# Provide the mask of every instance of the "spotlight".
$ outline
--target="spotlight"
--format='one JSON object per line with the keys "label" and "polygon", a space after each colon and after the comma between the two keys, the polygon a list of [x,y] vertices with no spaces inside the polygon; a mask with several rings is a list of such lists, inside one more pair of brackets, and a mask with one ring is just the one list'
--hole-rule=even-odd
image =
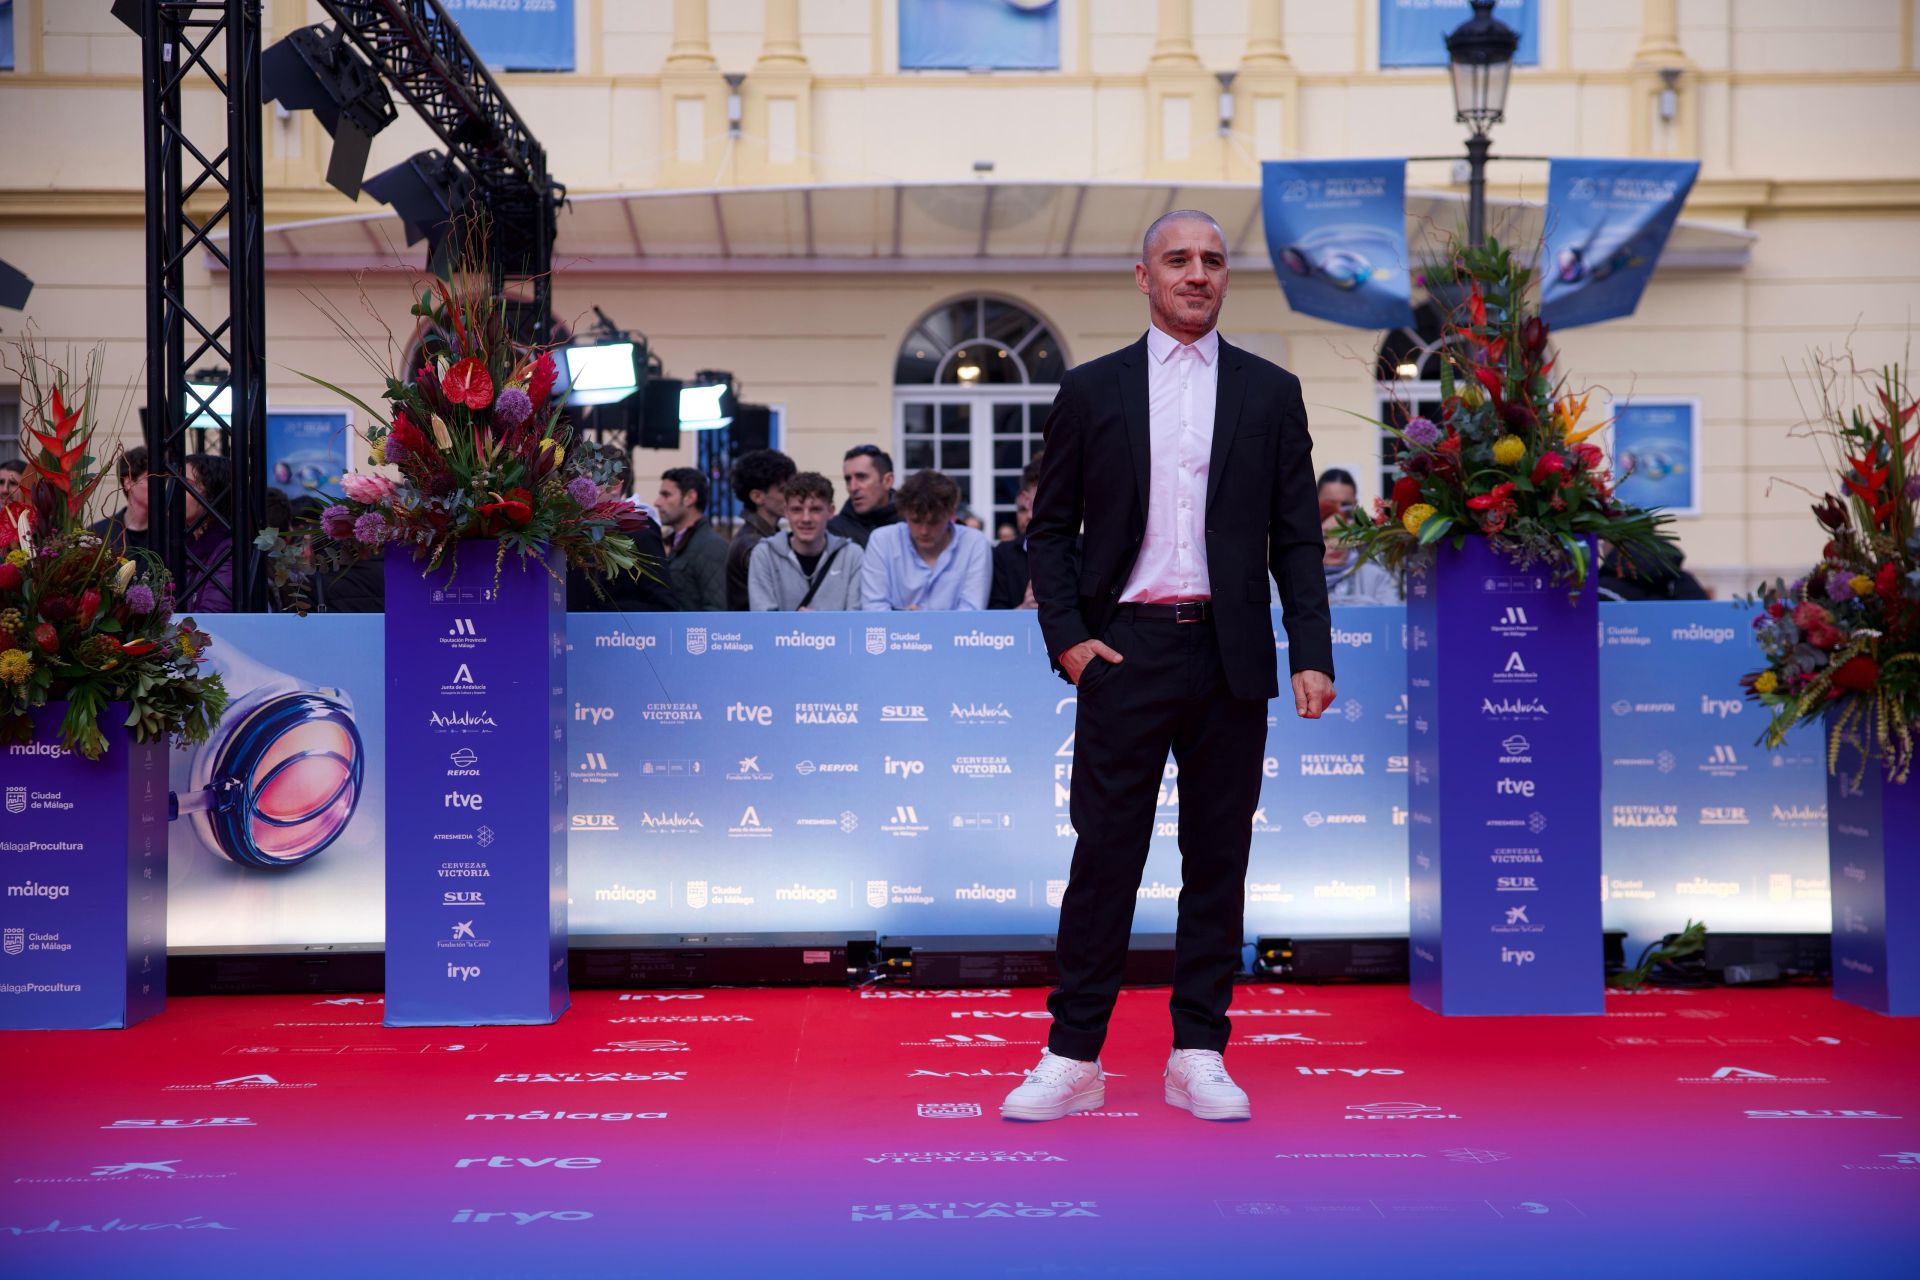
{"label": "spotlight", "polygon": [[644,343],[624,339],[576,344],[562,348],[567,376],[566,403],[583,407],[612,404],[633,396],[643,386],[646,352]]}
{"label": "spotlight", "polygon": [[394,122],[398,113],[377,71],[338,32],[321,23],[296,30],[264,52],[261,63],[264,101],[279,101],[287,110],[311,110],[334,139],[327,181],[348,198],[358,198],[372,137]]}
{"label": "spotlight", "polygon": [[392,206],[403,222],[409,246],[425,238],[429,246],[429,268],[438,260],[453,218],[472,201],[472,181],[443,151],[425,150],[365,181],[365,190],[383,203]]}
{"label": "spotlight", "polygon": [[736,405],[732,375],[726,372],[702,371],[689,383],[682,386],[679,397],[679,425],[684,430],[713,430],[727,427],[732,423]]}

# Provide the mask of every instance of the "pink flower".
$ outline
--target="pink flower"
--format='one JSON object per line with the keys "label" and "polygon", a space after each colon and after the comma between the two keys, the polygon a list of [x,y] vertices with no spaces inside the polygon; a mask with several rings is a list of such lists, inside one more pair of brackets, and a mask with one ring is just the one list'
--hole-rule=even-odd
{"label": "pink flower", "polygon": [[341,484],[346,496],[356,502],[371,505],[383,504],[391,500],[397,490],[393,482],[383,477],[362,473],[350,473],[342,477]]}

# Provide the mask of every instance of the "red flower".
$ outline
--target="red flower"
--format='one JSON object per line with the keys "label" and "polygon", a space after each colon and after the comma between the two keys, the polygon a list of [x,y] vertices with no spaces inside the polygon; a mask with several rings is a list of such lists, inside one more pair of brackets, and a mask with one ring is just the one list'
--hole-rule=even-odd
{"label": "red flower", "polygon": [[1786,607],[1783,602],[1776,600],[1768,603],[1766,610],[1771,617],[1777,619],[1783,616],[1786,611]]}
{"label": "red flower", "polygon": [[557,378],[557,365],[550,352],[543,352],[534,363],[529,377],[528,392],[535,414],[540,413],[544,409],[547,398]]}
{"label": "red flower", "polygon": [[22,588],[24,580],[23,575],[19,567],[10,563],[0,562],[0,590],[11,591],[17,591]]}
{"label": "red flower", "polygon": [[1537,487],[1550,477],[1561,474],[1566,468],[1566,459],[1556,451],[1548,451],[1539,458],[1532,469],[1530,478]]}
{"label": "red flower", "polygon": [[18,541],[16,518],[24,516],[29,531],[38,530],[39,524],[36,512],[26,502],[17,500],[0,507],[0,552],[10,548]]}
{"label": "red flower", "polygon": [[1547,323],[1540,317],[1536,315],[1527,318],[1522,327],[1522,340],[1527,352],[1537,355],[1545,346],[1549,331]]}
{"label": "red flower", "polygon": [[479,505],[477,509],[483,516],[502,518],[516,527],[525,527],[532,519],[531,493],[526,489],[517,487],[510,490],[496,501]]}
{"label": "red flower", "polygon": [[32,633],[35,644],[45,653],[49,655],[56,654],[59,648],[59,639],[55,628],[51,623],[43,622],[36,625]]}
{"label": "red flower", "polygon": [[1891,603],[1899,597],[1899,580],[1897,567],[1894,562],[1890,561],[1881,566],[1875,577],[1875,590],[1882,600]]}
{"label": "red flower", "polygon": [[1853,657],[1832,672],[1831,687],[1847,692],[1864,693],[1872,690],[1879,676],[1879,665],[1871,658],[1863,654]]}
{"label": "red flower", "polygon": [[1511,509],[1512,503],[1511,495],[1515,485],[1511,482],[1503,482],[1487,493],[1469,498],[1466,505],[1471,509],[1484,511],[1498,507],[1506,507]]}
{"label": "red flower", "polygon": [[49,595],[42,598],[38,610],[41,617],[52,623],[59,624],[70,620],[74,614],[74,602],[64,595]]}
{"label": "red flower", "polygon": [[427,437],[418,425],[414,424],[404,411],[395,411],[390,434],[392,438],[401,445],[408,453],[415,454],[426,453],[429,448]]}
{"label": "red flower", "polygon": [[451,402],[464,405],[471,410],[484,410],[492,404],[494,392],[492,380],[483,363],[476,358],[469,357],[451,365],[441,382],[441,388]]}
{"label": "red flower", "polygon": [[152,652],[158,647],[155,641],[149,640],[138,640],[120,645],[120,652],[125,656],[132,658],[142,657]]}
{"label": "red flower", "polygon": [[1499,373],[1489,368],[1481,367],[1474,370],[1476,379],[1492,398],[1497,408],[1504,408],[1504,390],[1503,381]]}
{"label": "red flower", "polygon": [[75,620],[83,630],[91,627],[101,603],[101,594],[96,588],[86,588],[80,597]]}
{"label": "red flower", "polygon": [[1392,501],[1395,512],[1403,515],[1407,508],[1421,501],[1422,486],[1418,478],[1411,476],[1404,476],[1395,481],[1392,491]]}

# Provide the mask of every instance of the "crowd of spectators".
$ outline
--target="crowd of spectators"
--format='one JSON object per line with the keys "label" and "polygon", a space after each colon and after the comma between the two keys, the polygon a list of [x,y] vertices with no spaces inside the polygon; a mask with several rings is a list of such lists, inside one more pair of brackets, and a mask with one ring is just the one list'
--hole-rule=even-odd
{"label": "crowd of spectators", "polygon": [[[653,505],[635,499],[626,452],[603,445],[615,473],[601,498],[626,500],[645,515],[635,539],[649,569],[640,579],[594,580],[575,570],[568,575],[567,606],[571,612],[944,610],[1035,609],[1025,539],[1043,459],[1037,453],[1022,472],[1013,522],[1000,524],[990,540],[979,518],[965,508],[957,481],[934,469],[917,470],[897,486],[892,457],[876,444],[849,448],[842,465],[843,502],[828,475],[799,471],[791,457],[776,449],[757,449],[736,459],[726,479],[744,514],[729,538],[710,519],[714,479],[698,468],[677,466],[662,473]],[[185,511],[190,563],[220,565],[183,606],[201,614],[230,611],[232,575],[227,532],[209,512],[223,503],[231,478],[228,460],[218,455],[196,454],[186,459]],[[1358,486],[1351,472],[1332,467],[1320,476],[1318,498],[1327,540],[1323,565],[1330,599],[1337,604],[1398,604],[1403,594],[1397,575],[1361,558],[1332,535],[1339,520],[1356,509]],[[128,449],[115,466],[123,507],[93,528],[115,546],[148,547],[148,457],[145,448]],[[305,608],[330,612],[378,612],[384,603],[379,565],[365,565],[301,585]],[[281,529],[314,522],[319,500],[269,493],[268,524]],[[20,477],[0,463],[0,492]],[[270,607],[290,607],[277,589]]]}

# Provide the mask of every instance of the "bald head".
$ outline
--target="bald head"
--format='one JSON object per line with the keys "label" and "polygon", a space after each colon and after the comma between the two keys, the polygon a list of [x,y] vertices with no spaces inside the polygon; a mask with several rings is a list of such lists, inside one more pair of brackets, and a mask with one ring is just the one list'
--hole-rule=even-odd
{"label": "bald head", "polygon": [[1214,328],[1223,302],[1229,275],[1224,237],[1215,219],[1199,210],[1176,210],[1157,219],[1144,235],[1142,261],[1135,266],[1137,287],[1147,296],[1153,325],[1185,345],[1195,342]]}
{"label": "bald head", "polygon": [[1195,222],[1211,228],[1224,251],[1225,245],[1224,234],[1215,219],[1204,211],[1193,209],[1179,209],[1163,214],[1150,225],[1143,237],[1141,262],[1151,262],[1158,237],[1174,224],[1184,222]]}

